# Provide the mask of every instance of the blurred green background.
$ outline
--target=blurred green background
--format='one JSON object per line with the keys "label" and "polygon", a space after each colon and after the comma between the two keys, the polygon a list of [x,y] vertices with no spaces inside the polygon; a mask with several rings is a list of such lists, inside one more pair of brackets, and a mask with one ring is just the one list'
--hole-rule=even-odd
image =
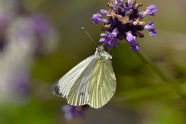
{"label": "blurred green background", "polygon": [[[117,79],[117,91],[111,101],[99,110],[88,107],[84,110],[84,116],[75,118],[69,122],[65,120],[61,107],[66,104],[66,100],[52,95],[51,90],[52,85],[59,79],[69,70],[78,63],[95,52],[96,47],[81,29],[83,25],[94,40],[98,43],[101,31],[101,24],[96,25],[92,23],[91,18],[93,14],[99,12],[100,9],[107,9],[108,0],[70,0],[72,1],[64,0],[6,0],[8,1],[1,0],[0,15],[10,15],[11,19],[5,28],[4,23],[0,24],[0,39],[6,34],[6,42],[3,49],[0,54],[0,81],[0,124],[92,124],[160,124],[186,124],[186,103],[170,84],[161,79],[145,62],[141,60],[137,54],[131,51],[126,41],[119,41],[118,48],[114,50],[112,62]],[[150,18],[155,23],[155,27],[158,33],[157,37],[150,37],[147,31],[144,30],[145,38],[137,39],[141,49],[140,49],[162,72],[179,81],[182,88],[186,90],[186,54],[185,56],[186,48],[186,18],[185,14],[186,10],[186,0],[171,0],[167,1],[157,0],[139,0],[136,2],[142,2],[144,6],[139,11],[146,10],[146,7],[154,3],[158,9],[155,17],[149,16],[145,18],[146,23]],[[19,34],[19,30],[28,28],[30,16],[35,14],[42,15],[50,25],[47,28],[46,34],[38,35],[24,30]],[[15,83],[19,77],[11,78],[18,73],[24,74],[24,79],[21,76],[20,80],[27,80],[28,84],[20,84],[20,87]],[[39,26],[43,24],[39,22]]]}

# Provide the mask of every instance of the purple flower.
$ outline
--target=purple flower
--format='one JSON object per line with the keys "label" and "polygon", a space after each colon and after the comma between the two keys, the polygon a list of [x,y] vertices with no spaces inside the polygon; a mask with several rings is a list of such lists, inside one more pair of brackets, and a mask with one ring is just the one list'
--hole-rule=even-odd
{"label": "purple flower", "polygon": [[91,19],[93,23],[97,24],[101,22],[103,22],[103,24],[106,20],[102,18],[101,14],[97,13],[98,14],[93,14],[92,18]]}
{"label": "purple flower", "polygon": [[37,40],[36,44],[35,45],[34,53],[37,55],[39,55],[43,53],[45,45],[50,42],[53,42],[54,41],[56,37],[56,33],[55,29],[51,23],[49,23],[51,22],[44,17],[46,16],[40,15],[34,14],[36,15],[32,15],[29,17],[31,21],[30,27],[33,27],[31,28],[33,33],[34,33]]}
{"label": "purple flower", "polygon": [[46,35],[45,34],[49,28],[50,26],[50,25],[43,16],[37,15],[33,15],[31,16],[30,16],[32,23],[32,25],[30,26],[32,26],[35,33],[43,37],[45,37],[42,35]]}
{"label": "purple flower", "polygon": [[140,18],[143,18],[147,15],[155,16],[155,14],[157,11],[157,9],[155,5],[151,5],[145,9],[147,10],[141,13],[140,13],[139,17],[140,15]]}
{"label": "purple flower", "polygon": [[157,34],[157,32],[154,27],[154,23],[150,20],[147,26],[146,24],[144,28],[145,29],[149,31],[149,35],[152,36],[156,36]]}
{"label": "purple flower", "polygon": [[[146,11],[139,13],[139,8],[143,5],[142,3],[138,3],[137,4],[135,0],[128,0],[127,2],[123,2],[123,0],[109,0],[111,1],[107,4],[110,9],[109,10],[109,11],[102,9],[100,10],[101,14],[97,13],[93,15],[92,19],[93,23],[98,24],[99,22],[103,22],[104,26],[103,25],[102,30],[107,33],[101,33],[101,37],[104,36],[104,38],[100,38],[100,40],[99,41],[106,45],[110,51],[113,47],[117,47],[116,43],[120,40],[126,40],[130,45],[131,50],[135,52],[139,50],[139,46],[136,42],[137,37],[141,38],[145,36],[141,33],[144,29],[148,30],[150,36],[154,36],[157,34],[155,29],[154,28],[154,23],[149,23],[148,25],[144,25],[147,24],[141,20],[147,15],[149,15],[154,16],[157,9],[155,5],[151,5],[147,7]],[[103,19],[102,15],[100,14],[105,15],[106,19]]]}
{"label": "purple flower", "polygon": [[115,31],[114,29],[112,33],[108,32],[105,34],[106,33],[101,33],[101,36],[104,37],[106,38],[100,38],[100,40],[99,41],[106,45],[110,51],[113,47],[117,47],[116,42],[118,41],[117,36],[117,29],[115,29]]}
{"label": "purple flower", "polygon": [[130,48],[133,52],[137,52],[139,50],[139,46],[140,45],[136,44],[136,37],[131,34],[131,32],[127,32],[126,35],[126,39],[129,44],[130,44]]}
{"label": "purple flower", "polygon": [[63,106],[62,106],[61,110],[64,112],[64,116],[66,120],[70,121],[71,120],[76,116],[82,116],[83,114],[83,113],[85,106],[78,106],[65,105]]}
{"label": "purple flower", "polygon": [[129,44],[132,45],[136,43],[136,37],[131,34],[131,32],[127,32],[126,35],[126,39]]}
{"label": "purple flower", "polygon": [[[30,42],[31,45],[29,46],[32,46],[32,53],[36,55],[41,55],[44,53],[46,53],[46,49],[47,49],[54,46],[51,45],[54,45],[56,40],[57,32],[56,34],[55,29],[52,25],[44,16],[36,14],[37,15],[33,14],[35,15],[31,15],[25,16],[14,21],[14,25],[16,25],[12,28],[15,28],[11,33],[12,36],[10,37],[15,37],[12,39],[14,39],[18,42]],[[50,46],[49,45],[50,42]]]}
{"label": "purple flower", "polygon": [[157,11],[157,9],[155,5],[150,5],[148,8],[147,6],[146,13],[148,13],[148,15],[155,16],[155,14]]}

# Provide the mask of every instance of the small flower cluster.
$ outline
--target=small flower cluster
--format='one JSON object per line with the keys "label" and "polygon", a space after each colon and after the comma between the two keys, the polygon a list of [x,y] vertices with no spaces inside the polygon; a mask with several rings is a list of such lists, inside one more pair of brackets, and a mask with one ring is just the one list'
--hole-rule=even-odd
{"label": "small flower cluster", "polygon": [[69,121],[71,120],[76,116],[82,116],[83,114],[83,112],[86,106],[78,106],[64,105],[64,107],[63,105],[61,109],[64,113],[65,119]]}
{"label": "small flower cluster", "polygon": [[[146,15],[154,16],[157,9],[155,5],[151,5],[145,9],[147,10],[140,13],[138,9],[144,5],[142,3],[138,3],[137,4],[135,0],[128,0],[128,2],[123,2],[123,0],[112,0],[107,4],[110,9],[109,11],[102,9],[101,8],[100,13],[93,14],[92,18],[91,19],[93,23],[97,24],[101,22],[105,25],[102,28],[103,31],[106,31],[106,33],[101,33],[100,43],[101,42],[107,46],[109,50],[113,48],[113,47],[117,47],[116,43],[120,40],[121,40],[125,39],[129,44],[130,45],[130,49],[135,52],[139,50],[139,46],[136,42],[136,38],[138,37],[143,38],[144,36],[145,35],[140,32],[144,30],[144,29],[149,31],[149,35],[152,36],[156,36],[157,33],[154,27],[154,23],[150,20],[147,25],[145,22],[141,21]],[[103,18],[102,15],[105,15],[106,19]]]}

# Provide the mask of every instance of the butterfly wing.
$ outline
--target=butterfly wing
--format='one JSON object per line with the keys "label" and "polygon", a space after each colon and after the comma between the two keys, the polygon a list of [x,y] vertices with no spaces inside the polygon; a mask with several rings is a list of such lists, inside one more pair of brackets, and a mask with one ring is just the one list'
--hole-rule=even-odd
{"label": "butterfly wing", "polygon": [[89,96],[88,92],[89,80],[91,72],[94,66],[96,61],[99,58],[95,56],[95,57],[87,66],[78,78],[74,83],[75,84],[71,87],[67,100],[68,104],[76,106],[80,106],[83,105],[88,104],[88,94]]}
{"label": "butterfly wing", "polygon": [[84,60],[77,65],[68,72],[53,86],[52,93],[57,96],[67,98],[69,94],[69,92],[71,88],[78,79],[82,74],[87,67],[95,58],[95,56],[93,55],[89,57]]}
{"label": "butterfly wing", "polygon": [[104,60],[100,58],[98,59],[97,59],[93,69],[91,73],[89,82],[88,91],[88,103],[91,107],[95,108],[99,108],[106,104],[112,97],[114,95],[116,88],[116,79],[110,59]]}

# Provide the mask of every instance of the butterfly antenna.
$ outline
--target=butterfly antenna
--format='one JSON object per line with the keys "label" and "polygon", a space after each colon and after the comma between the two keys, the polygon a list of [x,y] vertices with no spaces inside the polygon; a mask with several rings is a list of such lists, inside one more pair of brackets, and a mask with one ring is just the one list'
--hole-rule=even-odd
{"label": "butterfly antenna", "polygon": [[82,29],[87,35],[96,46],[97,46],[97,45],[90,35],[89,34],[85,29],[83,26]]}

